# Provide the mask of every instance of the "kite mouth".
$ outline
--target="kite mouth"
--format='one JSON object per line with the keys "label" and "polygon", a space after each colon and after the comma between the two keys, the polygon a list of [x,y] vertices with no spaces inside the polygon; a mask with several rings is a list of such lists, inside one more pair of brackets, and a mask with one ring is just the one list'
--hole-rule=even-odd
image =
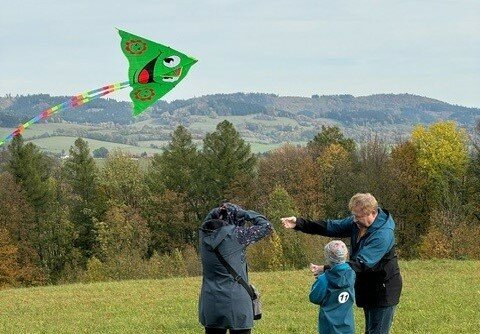
{"label": "kite mouth", "polygon": [[166,74],[162,77],[162,81],[167,82],[173,82],[178,81],[182,73],[182,67],[180,67],[175,70]]}

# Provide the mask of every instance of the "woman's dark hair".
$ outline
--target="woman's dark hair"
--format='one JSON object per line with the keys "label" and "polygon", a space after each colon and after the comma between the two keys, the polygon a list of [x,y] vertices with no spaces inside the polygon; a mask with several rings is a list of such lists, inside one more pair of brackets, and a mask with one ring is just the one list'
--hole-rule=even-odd
{"label": "woman's dark hair", "polygon": [[207,231],[212,231],[227,225],[229,225],[228,221],[220,219],[211,219],[206,221],[202,224],[201,229]]}

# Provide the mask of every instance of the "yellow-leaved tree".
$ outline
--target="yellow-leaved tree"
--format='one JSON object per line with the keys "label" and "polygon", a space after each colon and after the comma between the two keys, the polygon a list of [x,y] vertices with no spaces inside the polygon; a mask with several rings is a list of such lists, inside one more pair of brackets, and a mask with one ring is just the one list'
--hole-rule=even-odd
{"label": "yellow-leaved tree", "polygon": [[468,197],[466,192],[467,174],[469,163],[469,158],[467,142],[468,137],[465,130],[461,129],[452,121],[436,123],[427,128],[422,126],[417,126],[412,133],[412,143],[416,146],[418,162],[421,172],[427,181],[428,193],[427,199],[430,209],[430,225],[420,247],[420,257],[452,257],[456,258],[471,257],[475,258],[477,255],[468,251],[468,248],[459,248],[458,245],[469,244],[465,237],[478,233],[478,226],[469,224]]}
{"label": "yellow-leaved tree", "polygon": [[450,202],[459,196],[458,192],[466,174],[469,161],[467,143],[467,136],[465,130],[459,128],[455,122],[450,121],[434,123],[429,127],[425,127],[421,125],[415,127],[412,132],[412,142],[416,148],[418,153],[418,163],[422,171],[429,182],[433,204],[437,204],[449,206]]}

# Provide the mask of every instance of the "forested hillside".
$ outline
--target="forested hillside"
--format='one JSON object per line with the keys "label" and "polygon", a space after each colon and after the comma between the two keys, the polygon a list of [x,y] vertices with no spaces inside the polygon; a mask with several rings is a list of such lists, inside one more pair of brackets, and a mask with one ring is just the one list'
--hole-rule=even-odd
{"label": "forested hillside", "polygon": [[[40,126],[35,126],[24,133],[25,139],[37,143],[45,151],[57,154],[66,151],[77,137],[87,138],[94,149],[121,147],[132,152],[149,154],[165,146],[173,128],[184,125],[198,142],[209,132],[214,130],[216,124],[226,119],[233,123],[240,134],[253,148],[255,152],[264,152],[277,147],[286,142],[304,145],[310,140],[325,126],[337,126],[347,135],[359,143],[377,135],[391,144],[399,138],[407,138],[415,124],[429,124],[441,120],[452,120],[471,133],[476,120],[480,118],[480,109],[452,105],[429,98],[406,94],[399,95],[387,94],[358,97],[347,95],[300,97],[288,97],[271,94],[237,93],[233,94],[217,94],[170,102],[160,101],[136,119],[131,115],[131,103],[99,99],[77,109],[63,111],[53,116]],[[49,107],[64,101],[68,98],[42,95],[0,97],[0,135],[5,136],[15,127]]]}
{"label": "forested hillside", "polygon": [[426,126],[415,126],[407,141],[401,140],[388,145],[381,138],[375,137],[365,143],[357,143],[335,127],[324,127],[304,146],[284,145],[264,155],[253,154],[250,147],[231,122],[224,120],[202,138],[201,145],[196,144],[192,135],[185,127],[179,126],[173,131],[165,149],[142,165],[130,155],[121,151],[112,151],[100,166],[94,161],[87,142],[79,137],[71,147],[68,156],[58,159],[41,151],[39,147],[18,137],[0,152],[0,260],[0,286],[23,286],[82,281],[139,278],[157,278],[173,275],[199,275],[200,267],[197,252],[199,224],[208,212],[225,199],[265,214],[277,230],[271,237],[251,247],[249,265],[252,270],[274,270],[304,268],[309,262],[322,261],[322,245],[326,239],[292,232],[281,227],[280,217],[296,215],[314,219],[335,218],[349,215],[347,204],[352,195],[358,192],[369,192],[378,198],[380,205],[392,212],[396,225],[396,241],[401,259],[427,258],[480,259],[480,126],[471,137],[453,121],[439,122]]}
{"label": "forested hillside", "polygon": [[[447,120],[453,120],[463,125],[474,125],[474,117],[480,117],[480,109],[453,105],[425,97],[407,94],[382,94],[367,96],[355,97],[351,95],[341,95],[302,97],[293,97],[254,93],[235,93],[210,95],[184,100],[176,100],[172,102],[159,101],[145,117],[136,119],[131,118],[131,104],[127,102],[120,102],[110,99],[99,99],[79,108],[74,112],[66,112],[53,116],[57,119],[62,119],[68,122],[98,124],[109,122],[121,124],[127,124],[147,118],[160,119],[167,113],[173,116],[199,115],[204,116],[237,116],[257,114],[262,114],[277,117],[287,117],[305,121],[323,118],[331,119],[346,125],[363,125],[367,123],[380,124],[401,124],[430,123],[440,119]],[[0,126],[14,126],[31,116],[35,115],[44,109],[67,100],[66,96],[52,96],[45,94],[22,96],[8,96],[0,98]]]}

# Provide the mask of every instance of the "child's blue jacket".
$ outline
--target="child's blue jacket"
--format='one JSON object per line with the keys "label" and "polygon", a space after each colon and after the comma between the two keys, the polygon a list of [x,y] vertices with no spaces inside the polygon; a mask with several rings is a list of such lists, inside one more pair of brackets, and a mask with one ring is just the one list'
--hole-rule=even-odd
{"label": "child's blue jacket", "polygon": [[320,334],[355,334],[354,316],[353,312],[354,296],[355,274],[354,270],[346,263],[341,263],[334,266],[316,279],[312,287],[309,298],[312,303],[320,305],[319,322],[318,328]]}

